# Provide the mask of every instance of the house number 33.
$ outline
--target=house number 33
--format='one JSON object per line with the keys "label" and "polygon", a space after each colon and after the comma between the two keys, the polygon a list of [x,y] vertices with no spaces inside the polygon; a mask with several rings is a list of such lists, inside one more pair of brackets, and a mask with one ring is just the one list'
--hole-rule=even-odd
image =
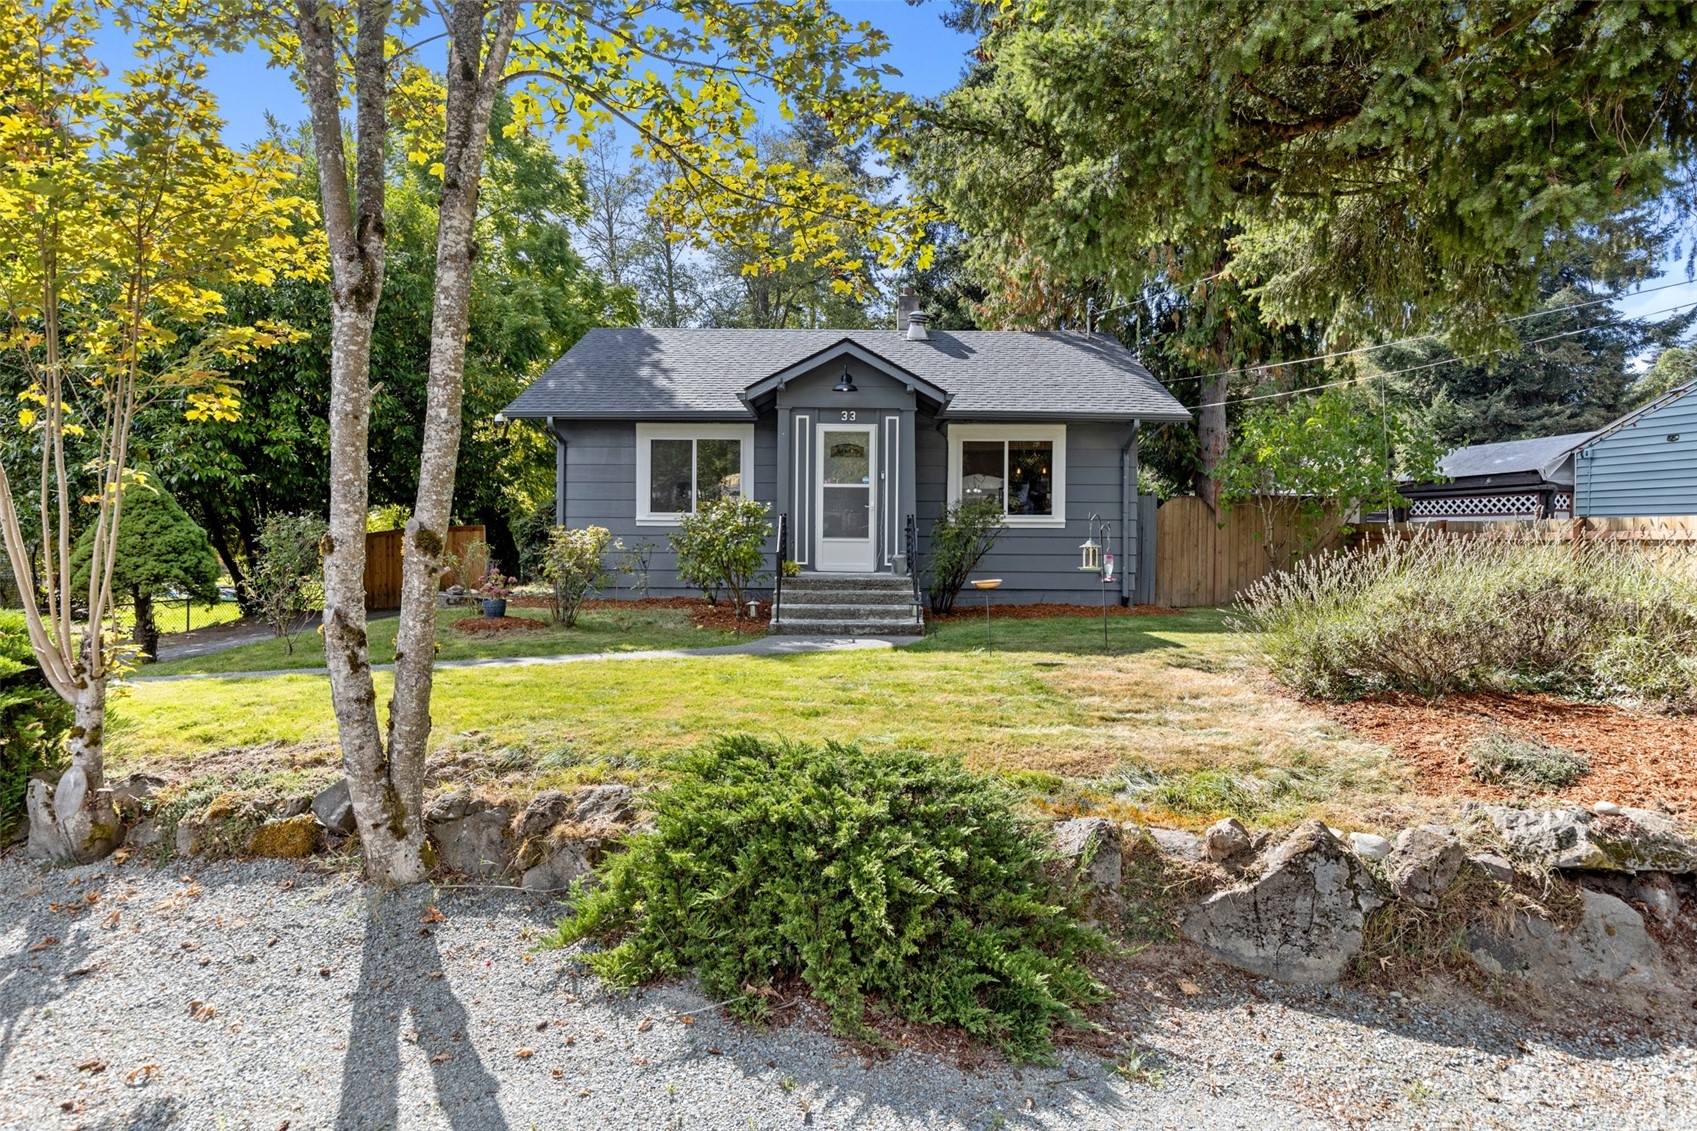
{"label": "house number 33", "polygon": [[844,421],[852,421],[856,420],[856,411],[850,410],[841,411],[841,419]]}

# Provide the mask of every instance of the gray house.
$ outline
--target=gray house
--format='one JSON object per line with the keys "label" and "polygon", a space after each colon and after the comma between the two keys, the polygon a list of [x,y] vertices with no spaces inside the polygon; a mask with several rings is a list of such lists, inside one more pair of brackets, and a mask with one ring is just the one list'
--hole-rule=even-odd
{"label": "gray house", "polygon": [[1125,600],[1135,592],[1137,441],[1141,424],[1189,420],[1189,413],[1116,340],[1074,332],[927,332],[925,315],[915,312],[899,330],[598,329],[590,332],[503,411],[503,417],[542,425],[556,442],[557,523],[569,526],[603,525],[626,542],[654,545],[650,592],[683,593],[666,536],[699,502],[730,492],[766,502],[802,575],[784,582],[779,627],[896,630],[892,620],[915,622],[909,544],[924,569],[932,523],[952,500],[994,498],[1005,509],[1006,527],[978,573],[1002,581],[997,600],[1097,603],[1103,582],[1078,568],[1091,514],[1108,521],[1118,566],[1112,597]]}
{"label": "gray house", "polygon": [[1402,493],[1410,502],[1406,517],[1413,521],[1676,516],[1697,515],[1697,381],[1672,390],[1597,431],[1461,447],[1447,454],[1438,466],[1446,482],[1403,486]]}

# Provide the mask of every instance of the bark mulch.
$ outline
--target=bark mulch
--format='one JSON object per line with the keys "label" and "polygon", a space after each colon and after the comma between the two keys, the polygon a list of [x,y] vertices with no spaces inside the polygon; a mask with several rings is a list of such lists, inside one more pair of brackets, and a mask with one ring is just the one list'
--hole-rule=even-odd
{"label": "bark mulch", "polygon": [[[1317,704],[1325,713],[1363,737],[1385,744],[1417,771],[1418,786],[1424,793],[1485,800],[1534,799],[1545,802],[1560,798],[1583,804],[1604,800],[1647,808],[1664,808],[1687,819],[1697,819],[1697,716],[1667,715],[1627,709],[1616,705],[1573,702],[1548,695],[1470,692],[1430,701],[1414,695],[1394,695],[1344,704]],[[1470,742],[1494,730],[1584,752],[1593,770],[1571,788],[1552,794],[1479,783],[1468,775]]]}
{"label": "bark mulch", "polygon": [[[762,601],[758,617],[738,619],[734,608],[726,600],[714,605],[699,597],[668,597],[620,600],[616,599],[601,599],[584,601],[583,608],[588,610],[681,609],[690,611],[696,627],[756,634],[765,632],[770,620],[770,603]],[[512,606],[524,608],[549,608],[548,599],[540,597],[520,597],[509,600]]]}
{"label": "bark mulch", "polygon": [[517,631],[541,630],[549,627],[547,622],[534,618],[506,616],[495,618],[477,616],[463,617],[453,622],[455,630],[463,633],[479,635],[494,635]]}

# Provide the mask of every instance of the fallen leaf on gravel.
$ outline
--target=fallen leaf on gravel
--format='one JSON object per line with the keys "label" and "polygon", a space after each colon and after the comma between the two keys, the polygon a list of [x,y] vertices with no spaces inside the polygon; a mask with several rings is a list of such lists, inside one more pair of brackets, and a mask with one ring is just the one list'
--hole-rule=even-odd
{"label": "fallen leaf on gravel", "polygon": [[54,945],[58,945],[61,941],[58,937],[52,936],[48,936],[39,943],[29,948],[30,953],[34,953],[42,951]]}
{"label": "fallen leaf on gravel", "polygon": [[555,1079],[562,1079],[564,1074],[562,1069],[555,1069],[551,1072],[551,1076]]}
{"label": "fallen leaf on gravel", "polygon": [[321,977],[327,978],[331,976],[333,970],[329,967],[321,967],[318,972]]}
{"label": "fallen leaf on gravel", "polygon": [[653,1028],[653,1019],[650,1017],[644,1017],[639,1023],[637,1027],[639,1032],[646,1032]]}
{"label": "fallen leaf on gravel", "polygon": [[430,1063],[435,1064],[440,1064],[448,1062],[453,1059],[453,1053],[444,1052],[435,1055],[430,1058]]}
{"label": "fallen leaf on gravel", "polygon": [[89,1059],[75,1066],[77,1070],[97,1074],[104,1071],[107,1067],[106,1063],[97,1059]]}
{"label": "fallen leaf on gravel", "polygon": [[114,909],[105,918],[102,925],[106,929],[112,929],[117,927],[119,923],[121,915],[120,910]]}
{"label": "fallen leaf on gravel", "polygon": [[101,899],[102,893],[97,890],[91,890],[85,893],[84,898],[85,903],[92,906],[98,903]]}
{"label": "fallen leaf on gravel", "polygon": [[200,1000],[194,1000],[189,1003],[189,1013],[194,1020],[201,1022],[209,1021],[217,1016],[217,1012],[215,1008]]}
{"label": "fallen leaf on gravel", "polygon": [[706,1050],[709,1055],[718,1056],[723,1055],[723,1052],[721,1048],[715,1046],[711,1046]]}
{"label": "fallen leaf on gravel", "polygon": [[580,1098],[586,1098],[591,1095],[591,1091],[586,1088],[580,1090],[578,1094]]}
{"label": "fallen leaf on gravel", "polygon": [[149,1082],[154,1074],[159,1071],[157,1064],[149,1062],[133,1070],[125,1076],[125,1084],[135,1085],[139,1077],[143,1084]]}
{"label": "fallen leaf on gravel", "polygon": [[678,1019],[680,1024],[688,1026],[695,1024],[695,1018],[691,1015],[684,1015]]}
{"label": "fallen leaf on gravel", "polygon": [[440,979],[444,977],[444,972],[437,970],[439,971],[433,971],[428,974],[428,978],[435,980]]}
{"label": "fallen leaf on gravel", "polygon": [[1181,992],[1187,996],[1195,996],[1202,993],[1201,987],[1195,983],[1188,980],[1179,980],[1178,985]]}
{"label": "fallen leaf on gravel", "polygon": [[534,1049],[527,1047],[521,1047],[516,1051],[515,1056],[520,1059],[528,1059],[534,1056]]}
{"label": "fallen leaf on gravel", "polygon": [[440,923],[446,921],[446,917],[433,905],[427,907],[420,920],[423,923]]}
{"label": "fallen leaf on gravel", "polygon": [[633,1057],[631,1063],[635,1066],[643,1067],[650,1065],[650,1060],[645,1057]]}

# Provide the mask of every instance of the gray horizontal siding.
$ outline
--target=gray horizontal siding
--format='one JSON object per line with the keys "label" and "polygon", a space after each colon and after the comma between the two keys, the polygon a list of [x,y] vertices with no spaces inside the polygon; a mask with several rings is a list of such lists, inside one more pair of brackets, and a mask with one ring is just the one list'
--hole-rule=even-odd
{"label": "gray horizontal siding", "polygon": [[1638,418],[1634,423],[1601,439],[1581,451],[1576,462],[1576,512],[1583,517],[1615,517],[1697,515],[1697,391]]}
{"label": "gray horizontal siding", "polygon": [[[1113,552],[1120,553],[1120,448],[1130,436],[1130,426],[1068,422],[1066,444],[1066,526],[1062,528],[1005,528],[975,572],[975,576],[1002,579],[1002,586],[992,593],[992,603],[1046,602],[1096,604],[1101,600],[1102,584],[1097,574],[1078,571],[1081,544],[1087,538],[1088,516],[1094,512],[1113,522]],[[922,417],[917,432],[917,510],[922,564],[930,562],[930,528],[944,510],[947,487],[948,441],[929,418]],[[981,603],[982,595],[967,591],[960,600]],[[1118,585],[1110,586],[1109,603],[1118,603]],[[1123,570],[1128,563],[1119,562],[1116,569]]]}
{"label": "gray horizontal siding", "polygon": [[[567,444],[566,524],[577,529],[593,525],[605,527],[628,546],[650,543],[655,549],[650,558],[649,593],[655,596],[693,595],[698,592],[679,583],[676,573],[676,558],[667,536],[677,528],[636,523],[636,425],[631,422],[607,422],[576,420],[560,425]],[[769,504],[776,498],[776,419],[769,412],[754,423],[754,497]],[[628,586],[629,578],[620,578],[620,587]],[[775,536],[768,545],[775,552]]]}

